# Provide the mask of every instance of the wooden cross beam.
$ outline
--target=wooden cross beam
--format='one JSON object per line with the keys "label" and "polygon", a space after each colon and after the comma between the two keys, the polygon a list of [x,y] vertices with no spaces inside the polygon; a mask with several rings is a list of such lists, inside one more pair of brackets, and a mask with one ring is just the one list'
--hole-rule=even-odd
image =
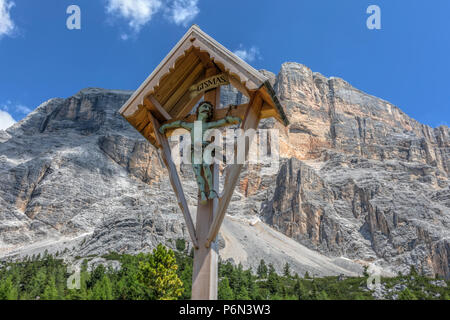
{"label": "wooden cross beam", "polygon": [[165,122],[171,120],[172,118],[168,112],[163,108],[159,102],[153,95],[149,95],[144,99],[144,103],[148,110],[151,111],[154,116],[163,120],[162,122]]}
{"label": "wooden cross beam", "polygon": [[[217,109],[214,113],[213,120],[222,119],[227,116],[240,117],[243,121],[247,112],[249,103],[246,103],[238,105],[231,105],[223,108]],[[264,102],[261,110],[260,119],[273,117],[278,118],[276,113],[271,106]],[[177,121],[193,122],[196,121],[196,114],[192,114],[187,116],[168,119],[168,120],[160,124],[168,124]],[[168,129],[166,132],[166,137],[170,137],[176,129]],[[200,100],[199,98],[196,100]]]}
{"label": "wooden cross beam", "polygon": [[[232,116],[241,118],[243,120],[245,115],[248,108],[248,103],[235,106],[229,106],[224,108],[216,109],[212,121],[225,118],[227,116]],[[193,122],[197,120],[196,114],[192,114],[187,117],[183,117],[171,119],[166,122],[160,124],[168,124],[179,120],[187,122]],[[176,129],[168,129],[165,133],[167,137],[170,137]]]}

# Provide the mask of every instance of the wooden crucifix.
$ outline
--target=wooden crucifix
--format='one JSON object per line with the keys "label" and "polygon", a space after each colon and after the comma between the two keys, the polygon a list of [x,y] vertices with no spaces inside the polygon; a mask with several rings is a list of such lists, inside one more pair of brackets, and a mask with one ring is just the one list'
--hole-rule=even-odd
{"label": "wooden crucifix", "polygon": [[[276,96],[268,79],[225,48],[194,24],[155,70],[124,105],[119,111],[126,120],[159,150],[161,157],[167,168],[169,177],[181,211],[185,217],[186,227],[194,248],[194,260],[192,294],[192,299],[217,299],[218,276],[218,251],[216,239],[244,164],[229,164],[225,170],[225,180],[222,191],[219,190],[219,173],[218,164],[196,163],[194,157],[196,148],[192,147],[192,163],[198,186],[197,212],[194,224],[176,167],[173,161],[168,138],[178,126],[187,129],[191,135],[191,143],[200,140],[200,151],[203,158],[203,150],[210,142],[202,140],[204,131],[212,128],[235,124],[239,124],[244,131],[250,129],[256,130],[261,119],[273,117],[286,126],[288,121],[284,111]],[[248,98],[249,102],[230,109],[220,108],[220,96],[221,86],[231,84]],[[194,131],[194,121],[201,121],[200,139],[196,137]],[[250,142],[245,147],[245,154],[248,154]]]}
{"label": "wooden crucifix", "polygon": [[[212,120],[217,107],[220,106],[220,86],[205,92],[203,102],[199,104],[196,113],[196,121],[201,121],[201,130],[196,133],[202,136],[195,137],[194,122],[179,120],[161,126],[159,130],[162,135],[168,129],[183,128],[189,131],[191,136],[191,151],[192,165],[198,186],[198,200],[196,220],[196,229],[195,233],[197,238],[198,246],[194,248],[194,260],[192,286],[192,299],[199,300],[209,299],[213,300],[217,299],[217,291],[218,281],[217,276],[218,252],[217,243],[213,240],[208,240],[212,227],[217,221],[216,217],[219,206],[219,175],[218,164],[205,164],[203,153],[205,148],[210,142],[203,140],[205,131],[211,129],[241,123],[241,118],[232,116],[226,116],[222,119]],[[216,74],[218,70],[212,66],[206,72],[206,77]],[[202,153],[201,162],[196,162],[195,151]],[[195,150],[195,146],[194,142],[199,140],[201,141],[200,150]]]}
{"label": "wooden crucifix", "polygon": [[[200,194],[197,207],[196,226],[197,237],[199,244],[198,249],[194,249],[194,259],[192,285],[192,300],[217,300],[218,280],[218,249],[216,244],[208,247],[206,245],[208,233],[213,222],[216,209],[218,206],[218,198],[209,199],[205,204]],[[220,106],[220,87],[205,93],[204,100],[212,103],[213,108]],[[219,187],[219,170],[217,164],[213,164],[212,167],[211,187],[217,192]],[[209,69],[207,76],[211,76],[214,71]]]}
{"label": "wooden crucifix", "polygon": [[[227,116],[222,119],[213,121],[212,117],[215,108],[213,104],[207,101],[203,101],[198,107],[196,114],[196,123],[199,123],[200,129],[197,133],[195,129],[195,123],[181,120],[175,121],[161,126],[159,130],[162,135],[168,129],[184,128],[190,132],[191,142],[191,162],[198,185],[201,202],[202,206],[206,204],[208,199],[212,200],[218,197],[218,190],[215,189],[213,183],[213,177],[211,169],[211,165],[205,162],[205,149],[212,143],[203,139],[207,130],[222,127],[226,125],[240,124],[242,121],[239,117]],[[195,142],[198,140],[201,143],[198,147]],[[213,89],[217,93],[218,89]]]}

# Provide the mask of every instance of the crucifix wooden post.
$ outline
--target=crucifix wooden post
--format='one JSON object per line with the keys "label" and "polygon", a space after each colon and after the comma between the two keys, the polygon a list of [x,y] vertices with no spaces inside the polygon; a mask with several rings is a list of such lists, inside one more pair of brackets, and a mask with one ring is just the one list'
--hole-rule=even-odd
{"label": "crucifix wooden post", "polygon": [[[218,204],[218,199],[208,200],[206,204],[201,204],[200,197],[198,201],[196,221],[196,232],[199,246],[194,251],[193,280],[192,281],[192,300],[217,300],[218,274],[218,250],[216,241],[212,241],[211,245],[207,246],[208,240],[208,234],[213,223],[214,219],[214,214],[217,210]],[[218,88],[205,92],[204,100],[210,102],[215,110],[220,104],[220,86]],[[218,193],[219,185],[219,170],[217,164],[213,164],[211,170],[213,177],[213,182],[214,188]],[[217,73],[216,68],[209,68],[206,72],[206,77],[212,76]]]}

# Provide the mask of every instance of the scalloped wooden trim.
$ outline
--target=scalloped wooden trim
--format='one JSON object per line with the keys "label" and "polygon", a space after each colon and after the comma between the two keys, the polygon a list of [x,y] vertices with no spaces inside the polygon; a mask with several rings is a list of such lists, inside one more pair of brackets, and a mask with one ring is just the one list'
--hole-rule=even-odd
{"label": "scalloped wooden trim", "polygon": [[135,92],[119,111],[125,117],[131,116],[136,112],[138,104],[142,104],[144,98],[149,94],[154,93],[155,86],[159,85],[163,76],[170,73],[176,66],[177,61],[181,61],[191,47],[196,47],[208,53],[213,61],[218,65],[222,65],[225,71],[238,79],[244,86],[250,90],[257,90],[267,79],[267,78],[243,61],[201,30],[198,26],[194,25],[189,30],[160,64]]}

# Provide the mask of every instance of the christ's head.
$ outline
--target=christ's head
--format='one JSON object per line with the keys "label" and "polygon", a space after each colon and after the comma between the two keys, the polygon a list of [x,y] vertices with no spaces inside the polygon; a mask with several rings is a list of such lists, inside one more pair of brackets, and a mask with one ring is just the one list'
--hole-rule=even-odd
{"label": "christ's head", "polygon": [[204,121],[209,121],[212,119],[213,115],[213,105],[209,102],[202,102],[197,109],[197,120]]}

